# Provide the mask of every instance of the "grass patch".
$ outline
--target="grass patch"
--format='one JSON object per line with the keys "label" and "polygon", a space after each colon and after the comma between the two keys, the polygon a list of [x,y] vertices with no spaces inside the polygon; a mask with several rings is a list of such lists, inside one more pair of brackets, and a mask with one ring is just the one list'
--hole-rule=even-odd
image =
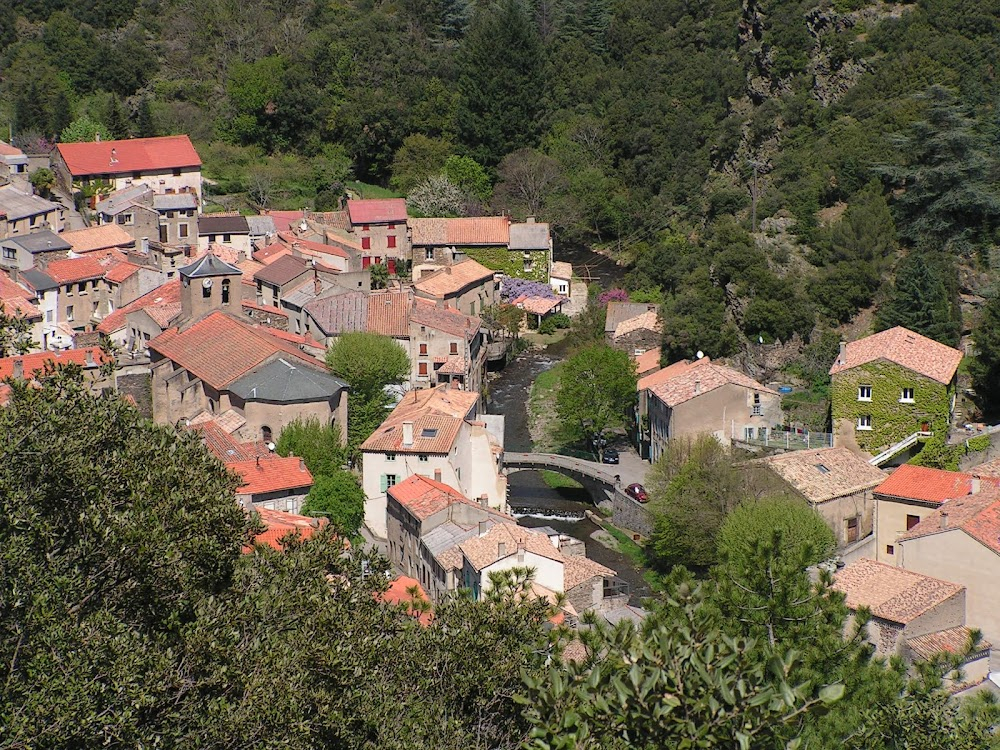
{"label": "grass patch", "polygon": [[348,190],[356,194],[363,199],[375,199],[398,198],[404,197],[402,194],[380,186],[365,183],[357,181],[347,181],[345,184]]}
{"label": "grass patch", "polygon": [[538,375],[530,391],[527,408],[529,420],[529,430],[536,450],[544,451],[555,450],[557,446],[555,435],[557,425],[555,411],[555,398],[560,378],[561,368],[561,362]]}
{"label": "grass patch", "polygon": [[542,479],[548,487],[555,490],[566,489],[582,489],[582,485],[574,479],[553,471],[541,470]]}
{"label": "grass patch", "polygon": [[561,376],[562,363],[559,363],[544,371],[537,376],[533,385],[532,392],[533,398],[536,394],[540,397],[544,396],[558,387]]}
{"label": "grass patch", "polygon": [[647,563],[645,553],[642,547],[638,544],[628,535],[607,521],[603,527],[618,543],[619,551],[628,557],[632,562],[638,566],[644,567]]}

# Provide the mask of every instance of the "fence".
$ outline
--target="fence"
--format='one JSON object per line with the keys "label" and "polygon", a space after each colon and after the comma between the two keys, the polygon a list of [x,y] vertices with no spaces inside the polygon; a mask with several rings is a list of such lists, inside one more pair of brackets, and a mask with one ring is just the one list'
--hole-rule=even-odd
{"label": "fence", "polygon": [[735,432],[731,437],[733,441],[747,445],[788,450],[800,450],[833,447],[833,437],[832,433],[777,431],[767,430],[762,437],[759,433],[751,437],[745,434],[741,435]]}

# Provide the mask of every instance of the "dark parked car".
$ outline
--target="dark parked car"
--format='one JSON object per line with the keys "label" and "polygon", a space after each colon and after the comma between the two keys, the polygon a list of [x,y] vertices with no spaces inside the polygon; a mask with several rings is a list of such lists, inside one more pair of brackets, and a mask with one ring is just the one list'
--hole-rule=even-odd
{"label": "dark parked car", "polygon": [[619,454],[617,450],[612,448],[605,448],[603,455],[603,463],[608,464],[619,464]]}
{"label": "dark parked car", "polygon": [[641,503],[646,503],[648,500],[648,495],[642,484],[634,483],[628,486],[625,490],[626,494]]}

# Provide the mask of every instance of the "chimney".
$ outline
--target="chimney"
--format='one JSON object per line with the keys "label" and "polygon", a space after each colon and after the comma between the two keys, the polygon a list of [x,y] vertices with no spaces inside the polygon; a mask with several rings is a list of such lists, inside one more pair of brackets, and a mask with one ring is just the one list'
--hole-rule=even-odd
{"label": "chimney", "polygon": [[140,241],[141,243],[140,247],[143,253],[149,253],[149,237],[142,237]]}
{"label": "chimney", "polygon": [[478,524],[478,536],[482,536],[486,534],[488,530],[488,525],[487,521],[480,521]]}
{"label": "chimney", "polygon": [[838,364],[842,365],[846,363],[846,352],[847,342],[842,340],[841,339],[839,347]]}
{"label": "chimney", "polygon": [[13,361],[13,378],[23,379],[23,359],[18,358]]}
{"label": "chimney", "polygon": [[506,557],[506,542],[498,542],[498,558],[502,558]]}
{"label": "chimney", "polygon": [[484,493],[480,495],[479,502],[482,507],[488,507],[488,494]]}
{"label": "chimney", "polygon": [[299,465],[299,470],[303,472],[306,471],[306,466],[304,460],[300,458]]}
{"label": "chimney", "polygon": [[257,468],[260,468],[260,456],[257,456],[256,459],[256,464]]}
{"label": "chimney", "polygon": [[941,519],[941,529],[948,529],[948,518],[949,514],[946,512],[942,512],[940,517]]}
{"label": "chimney", "polygon": [[523,563],[525,558],[525,549],[523,543],[519,543],[517,547],[517,559],[518,563]]}
{"label": "chimney", "polygon": [[536,220],[534,216],[529,216],[525,219],[527,224],[532,224],[536,223]]}
{"label": "chimney", "polygon": [[95,364],[93,356],[93,350],[88,347],[85,351],[85,360],[86,366],[91,367]]}
{"label": "chimney", "polygon": [[322,291],[322,283],[320,279],[319,280],[318,275],[314,279],[314,293],[318,296]]}
{"label": "chimney", "polygon": [[970,482],[970,490],[969,494],[972,495],[979,493],[981,488],[981,479],[977,476],[972,476]]}
{"label": "chimney", "polygon": [[403,435],[402,440],[402,445],[408,447],[413,445],[414,436],[413,433],[413,421],[404,421],[402,425],[402,431]]}
{"label": "chimney", "polygon": [[696,380],[694,384],[694,393],[699,395],[701,391],[701,387],[700,380]]}
{"label": "chimney", "polygon": [[434,472],[434,479],[437,483],[442,481],[442,473],[440,469],[435,469]]}

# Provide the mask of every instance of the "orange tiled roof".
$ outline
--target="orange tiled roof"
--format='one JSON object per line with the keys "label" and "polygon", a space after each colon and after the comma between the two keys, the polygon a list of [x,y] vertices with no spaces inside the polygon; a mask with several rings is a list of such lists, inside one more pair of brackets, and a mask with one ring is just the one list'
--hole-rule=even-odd
{"label": "orange tiled roof", "polygon": [[565,555],[564,560],[564,590],[568,591],[596,576],[607,577],[613,577],[617,572],[582,555]]}
{"label": "orange tiled roof", "polygon": [[417,580],[404,576],[398,576],[390,584],[388,589],[379,596],[380,601],[397,606],[406,606],[408,615],[415,618],[423,626],[429,625],[433,618],[433,614],[423,606],[419,607],[413,606],[416,601],[429,602],[427,594]]}
{"label": "orange tiled roof", "polygon": [[272,454],[268,457],[242,461],[227,462],[226,466],[241,477],[243,484],[237,489],[237,493],[253,495],[282,491],[302,490],[303,494],[313,483],[313,477],[301,459],[293,456],[283,457]]}
{"label": "orange tiled roof", "polygon": [[758,392],[777,395],[776,391],[770,389],[746,375],[731,368],[713,363],[707,358],[696,361],[685,367],[672,370],[673,365],[664,369],[670,372],[658,377],[659,373],[647,377],[653,384],[646,387],[654,394],[667,405],[673,407],[728,384],[739,386]]}
{"label": "orange tiled roof", "polygon": [[139,272],[141,266],[125,261],[112,266],[105,274],[105,279],[110,282],[115,283],[122,283],[133,275]]}
{"label": "orange tiled roof", "polygon": [[266,458],[271,457],[271,452],[264,443],[259,441],[244,443],[239,442],[214,419],[210,419],[199,423],[191,422],[189,429],[197,431],[206,447],[218,458],[225,463],[232,462],[253,460],[259,457]]}
{"label": "orange tiled roof", "polygon": [[555,298],[535,296],[521,296],[512,303],[530,313],[538,315],[545,315],[566,301],[563,297]]}
{"label": "orange tiled roof", "polygon": [[[652,349],[640,355],[635,355],[631,357],[636,363],[636,371],[638,375],[642,376],[654,373],[660,369],[660,353],[659,349]],[[640,386],[637,390],[644,390],[644,387]]]}
{"label": "orange tiled roof", "polygon": [[[466,559],[479,571],[506,557],[517,554],[519,546],[535,554],[561,563],[565,563],[565,558],[552,543],[545,534],[510,523],[496,523],[485,533],[462,542],[459,547]],[[500,544],[504,546],[501,554]]]}
{"label": "orange tiled roof", "polygon": [[351,223],[355,225],[391,223],[405,224],[407,220],[407,209],[405,199],[360,199],[360,200],[347,200],[347,210]]}
{"label": "orange tiled roof", "polygon": [[953,498],[970,494],[972,487],[973,475],[907,464],[904,464],[892,472],[887,479],[873,490],[876,494],[925,502],[940,503]]}
{"label": "orange tiled roof", "polygon": [[[126,317],[128,313],[141,309],[146,309],[148,313],[152,308],[169,306],[171,309],[176,308],[174,315],[180,313],[180,279],[172,279],[153,290],[138,298],[129,304],[114,311],[104,318],[98,326],[98,331],[105,333],[111,333],[121,329],[126,325]],[[166,325],[153,317],[161,326]]]}
{"label": "orange tiled roof", "polygon": [[264,247],[252,253],[253,260],[257,261],[264,266],[274,262],[280,258],[291,254],[289,247],[281,243],[275,242]]}
{"label": "orange tiled roof", "polygon": [[614,338],[618,338],[638,330],[650,330],[658,332],[662,331],[662,324],[658,317],[658,313],[653,311],[648,311],[628,319],[621,322],[617,325],[613,334]]}
{"label": "orange tiled roof", "polygon": [[[478,401],[478,393],[458,390],[442,385],[434,388],[414,390],[406,394],[389,416],[361,446],[362,450],[368,452],[432,453],[440,454],[449,452],[466,417]],[[403,422],[413,422],[413,445],[403,446]]]}
{"label": "orange tiled roof", "polygon": [[[941,653],[955,654],[964,652],[971,642],[972,632],[969,628],[962,626],[906,639],[907,644],[920,659],[928,660]],[[992,644],[980,638],[975,651],[987,651],[992,648]]]}
{"label": "orange tiled roof", "polygon": [[896,327],[846,344],[846,351],[843,360],[840,354],[830,369],[830,376],[880,359],[884,359],[943,384],[951,383],[962,357],[962,352],[902,327]]}
{"label": "orange tiled roof", "polygon": [[108,248],[133,246],[136,242],[126,231],[116,224],[105,224],[82,229],[63,232],[59,237],[71,245],[73,251],[80,254]]}
{"label": "orange tiled roof", "polygon": [[410,219],[408,225],[411,230],[411,237],[413,245],[478,245],[507,246],[510,240],[510,220],[503,216],[485,217],[438,218]]}
{"label": "orange tiled roof", "polygon": [[[254,508],[253,512],[258,515],[259,519],[265,526],[265,530],[254,538],[254,543],[271,547],[280,551],[284,549],[281,540],[290,534],[294,534],[303,539],[309,539],[318,531],[326,526],[329,522],[324,518],[315,518],[264,508]],[[243,553],[253,552],[253,547],[244,547]]]}
{"label": "orange tiled roof", "polygon": [[0,141],[0,155],[5,156],[25,156],[23,151],[3,141]]}
{"label": "orange tiled roof", "polygon": [[834,588],[846,594],[846,606],[855,610],[863,606],[867,606],[875,617],[905,625],[964,590],[963,586],[916,573],[905,569],[862,558],[839,571],[835,577]]}
{"label": "orange tiled roof", "polygon": [[422,521],[456,503],[462,503],[479,506],[466,498],[457,490],[446,484],[427,477],[415,474],[388,489],[388,494],[410,512],[413,516]]}
{"label": "orange tiled roof", "polygon": [[401,291],[374,291],[369,294],[367,301],[366,331],[396,338],[404,338],[409,336],[408,315],[410,307],[410,293],[408,289]]}
{"label": "orange tiled roof", "polygon": [[903,541],[959,529],[995,552],[1000,553],[1000,488],[990,486],[973,495],[967,495],[950,499],[924,518],[910,530],[898,537],[899,541]]}
{"label": "orange tiled roof", "polygon": [[[0,358],[0,379],[14,376],[14,363],[21,362],[23,375],[27,378],[43,370],[47,361],[59,365],[73,363],[83,367],[96,366],[104,362],[106,358],[102,350],[97,346],[77,349],[71,349],[58,352],[47,351],[4,358]],[[88,356],[91,364],[88,364]]]}
{"label": "orange tiled roof", "polygon": [[289,248],[293,248],[297,245],[299,249],[346,259],[349,257],[348,253],[338,246],[302,239],[289,232],[279,232],[278,235],[282,244]]}
{"label": "orange tiled roof", "polygon": [[4,273],[0,273],[0,297],[7,298],[19,296],[29,301],[35,297],[34,293],[30,292],[19,284],[15,282]]}
{"label": "orange tiled roof", "polygon": [[11,296],[0,296],[0,302],[7,313],[13,312],[27,319],[40,318],[42,314],[41,310],[36,306],[20,295],[13,295]]}
{"label": "orange tiled roof", "polygon": [[101,278],[116,264],[125,261],[125,256],[118,251],[113,251],[100,257],[98,253],[92,253],[79,257],[54,260],[48,263],[44,272],[54,281],[59,284],[73,283],[86,280]]}
{"label": "orange tiled roof", "polygon": [[469,286],[484,282],[493,278],[494,272],[471,258],[467,258],[459,263],[445,267],[423,276],[413,284],[417,290],[435,297],[442,298],[458,293]]}
{"label": "orange tiled roof", "polygon": [[477,317],[466,315],[451,307],[438,307],[433,301],[420,298],[414,298],[410,318],[412,322],[461,337],[468,341],[481,329],[481,320]]}
{"label": "orange tiled roof", "polygon": [[886,479],[886,473],[846,448],[842,447],[824,448],[789,452],[755,460],[755,463],[767,466],[810,502],[818,503],[873,488]]}
{"label": "orange tiled roof", "polygon": [[74,177],[90,175],[115,174],[143,171],[152,171],[188,167],[200,167],[201,161],[187,134],[161,137],[72,143],[58,143],[56,147]]}
{"label": "orange tiled roof", "polygon": [[216,310],[184,331],[170,329],[149,342],[149,348],[172,360],[213,387],[222,389],[254,368],[276,355],[285,354],[319,368],[321,364],[294,346],[267,333],[265,329],[255,328]]}

